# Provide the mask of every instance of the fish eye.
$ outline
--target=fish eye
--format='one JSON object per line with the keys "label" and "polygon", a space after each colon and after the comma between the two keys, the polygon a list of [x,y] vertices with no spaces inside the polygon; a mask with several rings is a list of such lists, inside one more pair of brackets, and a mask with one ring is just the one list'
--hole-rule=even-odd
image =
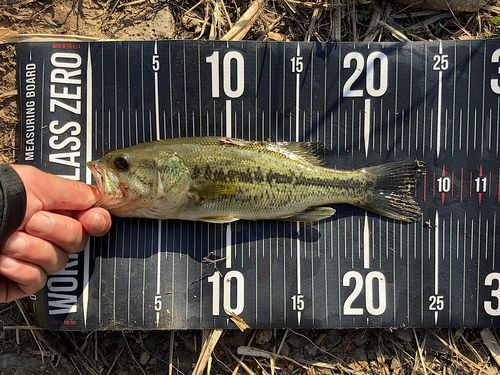
{"label": "fish eye", "polygon": [[128,159],[126,156],[117,156],[114,160],[114,164],[117,169],[121,171],[125,171],[129,168],[129,164]]}

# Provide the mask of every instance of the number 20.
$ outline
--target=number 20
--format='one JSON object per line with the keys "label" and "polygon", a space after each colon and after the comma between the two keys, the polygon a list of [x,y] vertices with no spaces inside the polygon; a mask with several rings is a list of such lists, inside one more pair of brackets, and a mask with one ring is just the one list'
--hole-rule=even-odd
{"label": "number 20", "polygon": [[[366,309],[369,314],[377,316],[383,314],[386,309],[386,281],[384,276],[381,272],[375,271],[369,272],[366,276],[364,281],[362,276],[359,272],[353,271],[347,271],[343,278],[343,286],[351,286],[351,279],[354,279],[354,289],[344,303],[344,315],[363,315],[363,308],[352,307],[353,303],[361,293],[363,289],[363,283],[365,286],[365,301]],[[375,307],[374,303],[375,299],[373,283],[377,284],[376,292],[378,296],[379,306]]]}
{"label": "number 20", "polygon": [[[388,85],[388,58],[383,52],[374,52],[367,56],[366,67],[366,90],[368,94],[373,97],[380,97],[386,93]],[[344,85],[343,92],[344,97],[363,97],[363,90],[359,89],[354,90],[351,88],[361,75],[364,68],[364,58],[362,54],[358,52],[349,52],[344,58],[343,68],[350,68],[352,60],[356,60],[356,66],[354,71]],[[378,89],[374,87],[375,69],[375,61],[379,60],[380,64],[379,79],[380,81]]]}

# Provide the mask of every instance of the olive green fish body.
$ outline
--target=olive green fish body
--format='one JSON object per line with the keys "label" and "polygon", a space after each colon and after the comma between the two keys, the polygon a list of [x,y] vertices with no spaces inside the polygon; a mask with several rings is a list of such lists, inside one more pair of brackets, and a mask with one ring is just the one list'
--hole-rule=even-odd
{"label": "olive green fish body", "polygon": [[199,220],[211,222],[229,222],[241,219],[247,220],[274,219],[306,221],[319,220],[330,216],[335,212],[332,208],[320,206],[338,203],[347,203],[405,221],[413,221],[419,218],[421,210],[408,192],[414,187],[416,180],[423,172],[423,165],[419,162],[394,163],[351,171],[343,171],[325,168],[316,154],[319,143],[288,143],[250,142],[237,139],[212,137],[170,139],[151,142],[111,152],[98,161],[89,163],[104,199],[98,204],[117,216],[168,219]]}

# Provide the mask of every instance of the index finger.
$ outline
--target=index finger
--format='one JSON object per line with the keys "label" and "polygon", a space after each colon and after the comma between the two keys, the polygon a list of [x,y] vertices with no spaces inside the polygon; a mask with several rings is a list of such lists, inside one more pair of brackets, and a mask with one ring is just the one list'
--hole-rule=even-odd
{"label": "index finger", "polygon": [[38,199],[42,206],[37,208],[48,211],[57,210],[83,210],[93,206],[97,202],[101,199],[101,195],[99,191],[96,187],[78,181],[70,180],[43,172],[33,167],[20,165],[13,165],[13,167],[20,176],[25,186],[29,211],[30,195]]}

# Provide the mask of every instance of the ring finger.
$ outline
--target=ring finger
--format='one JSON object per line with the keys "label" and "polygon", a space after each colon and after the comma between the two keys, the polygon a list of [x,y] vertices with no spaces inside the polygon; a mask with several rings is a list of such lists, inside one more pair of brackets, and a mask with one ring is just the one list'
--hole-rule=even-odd
{"label": "ring finger", "polygon": [[9,257],[36,265],[43,269],[46,274],[51,274],[60,271],[66,267],[68,260],[68,254],[63,250],[57,246],[41,238],[33,236],[21,231],[17,231],[2,245],[1,249],[3,254]]}

